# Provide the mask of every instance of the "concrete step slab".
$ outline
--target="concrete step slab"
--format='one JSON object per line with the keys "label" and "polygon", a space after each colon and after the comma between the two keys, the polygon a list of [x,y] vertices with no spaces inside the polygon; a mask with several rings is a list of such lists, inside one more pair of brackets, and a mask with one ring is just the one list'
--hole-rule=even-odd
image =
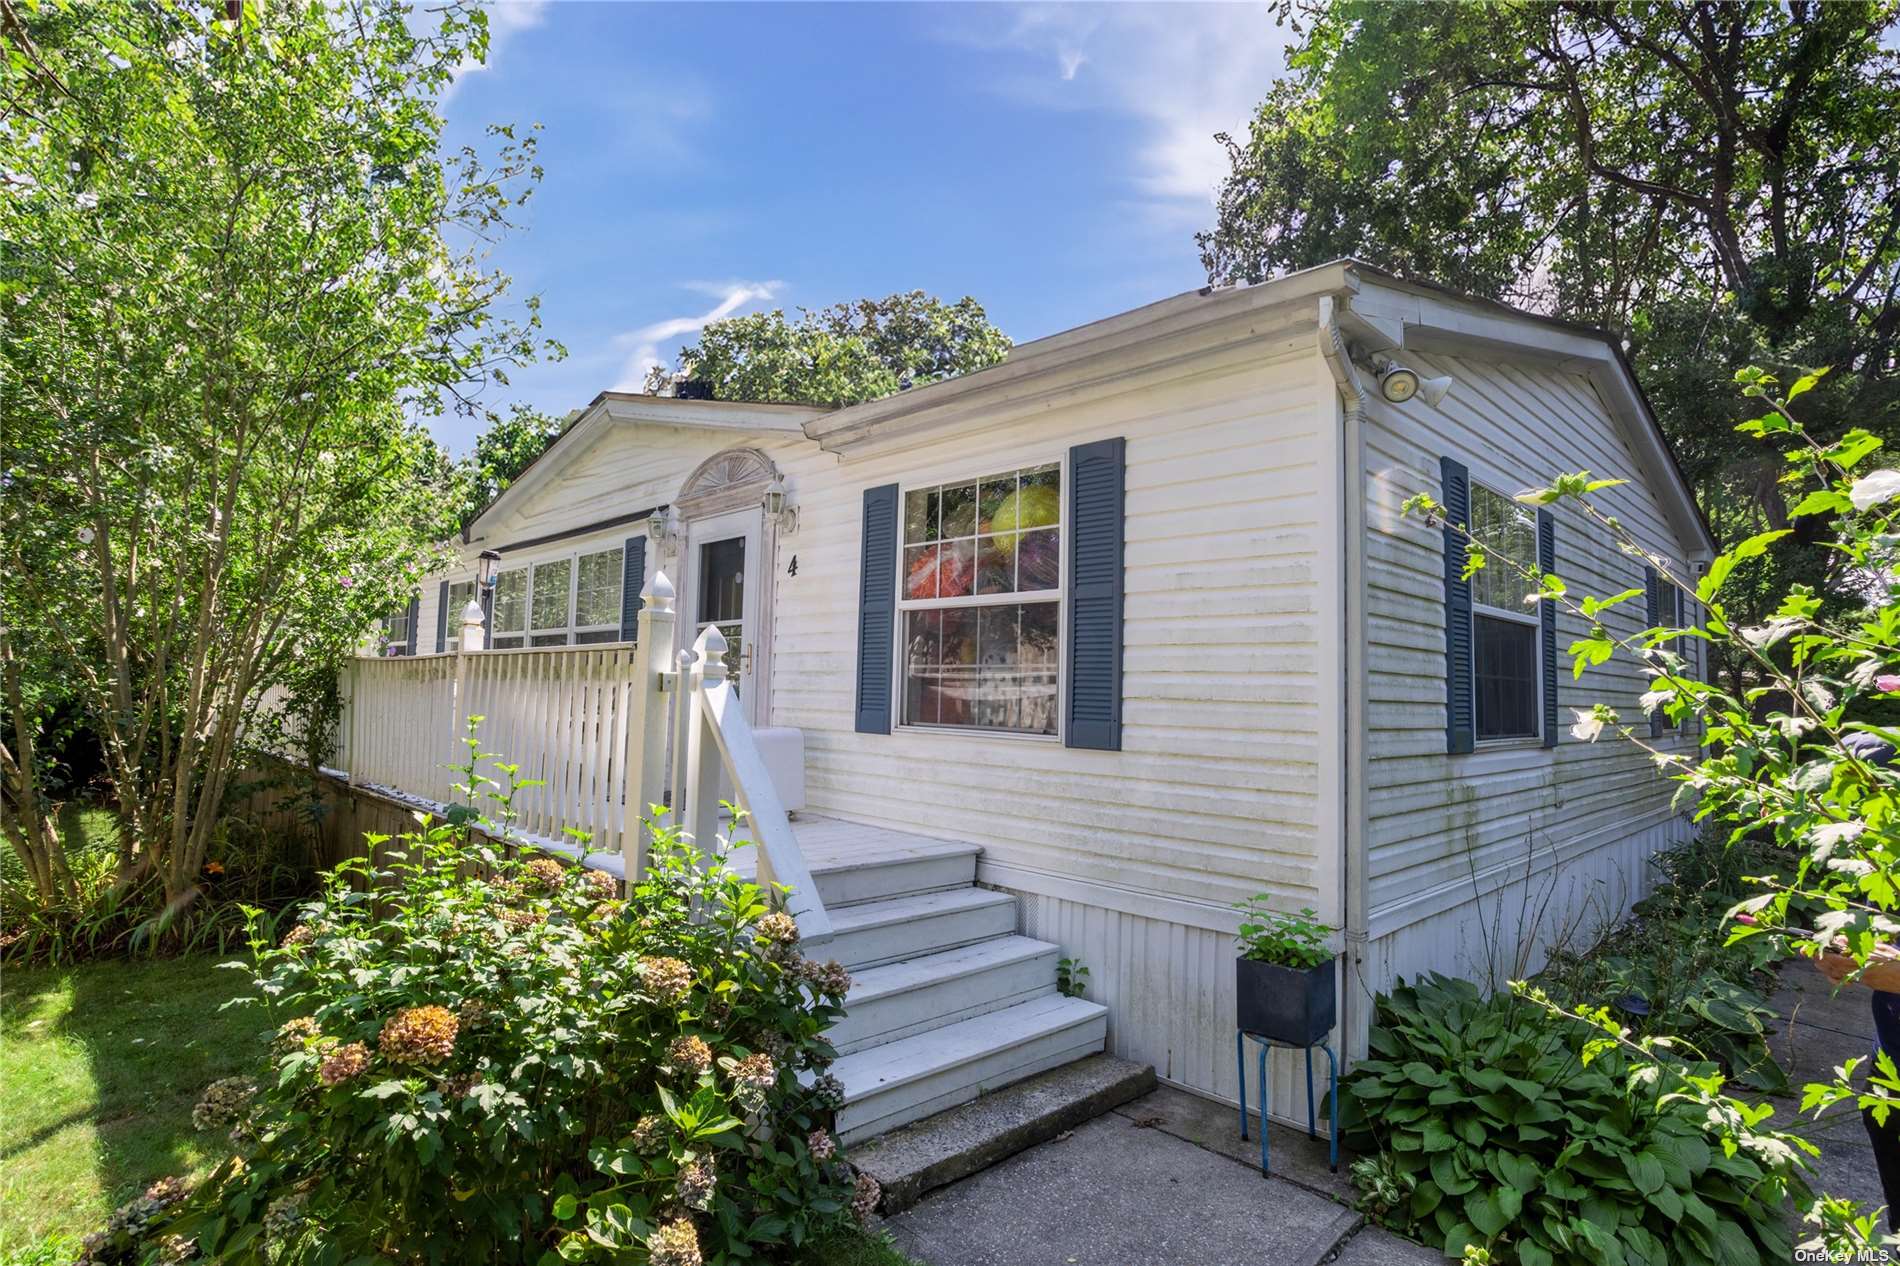
{"label": "concrete step slab", "polygon": [[882,1189],[882,1208],[888,1216],[911,1207],[927,1192],[965,1178],[1027,1148],[1053,1138],[1154,1089],[1154,1068],[1101,1053],[1048,1071],[884,1135],[852,1153],[853,1163],[876,1178]]}

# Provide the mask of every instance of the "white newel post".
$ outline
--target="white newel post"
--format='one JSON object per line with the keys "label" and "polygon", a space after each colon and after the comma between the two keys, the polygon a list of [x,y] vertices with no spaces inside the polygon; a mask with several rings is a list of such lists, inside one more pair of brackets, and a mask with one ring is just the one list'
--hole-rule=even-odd
{"label": "white newel post", "polygon": [[469,700],[470,687],[468,679],[471,667],[467,655],[486,649],[486,639],[481,608],[478,601],[472,597],[461,612],[459,633],[452,645],[454,658],[451,688],[451,721],[448,768],[444,770],[445,788],[442,799],[444,804],[456,802],[454,766],[466,762],[468,750],[463,742],[470,713]]}
{"label": "white newel post", "polygon": [[623,866],[628,883],[637,882],[646,869],[650,841],[645,823],[650,806],[664,801],[665,760],[667,743],[666,668],[675,638],[674,585],[656,567],[641,588],[642,605],[637,617],[637,637],[633,659],[627,734],[625,805],[626,820],[622,838]]}
{"label": "white newel post", "polygon": [[727,641],[717,627],[709,624],[693,646],[697,661],[692,670],[685,768],[686,772],[684,809],[687,829],[700,852],[711,860],[718,850],[720,768],[719,748],[711,728],[717,723],[705,706],[704,686],[717,686],[725,682]]}

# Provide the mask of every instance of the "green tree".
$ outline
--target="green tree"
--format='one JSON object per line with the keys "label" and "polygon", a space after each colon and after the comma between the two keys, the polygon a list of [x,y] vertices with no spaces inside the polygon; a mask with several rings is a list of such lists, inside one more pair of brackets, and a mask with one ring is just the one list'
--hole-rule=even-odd
{"label": "green tree", "polygon": [[493,315],[508,279],[484,268],[479,253],[537,177],[532,139],[498,129],[493,152],[441,153],[438,99],[458,66],[486,50],[486,15],[462,0],[431,9],[432,30],[397,0],[211,5],[178,0],[0,5],[7,61],[0,89],[1,399],[6,490],[0,521],[0,670],[5,682],[4,819],[8,836],[50,856],[58,779],[29,738],[69,703],[102,747],[129,878],[155,875],[171,911],[189,905],[233,772],[278,729],[310,733],[314,718],[266,702],[328,680],[374,618],[397,605],[426,567],[450,506],[448,487],[427,477],[430,444],[416,419],[477,405],[482,387],[537,351],[536,314],[517,324]]}
{"label": "green tree", "polygon": [[1838,556],[1821,548],[1827,518],[1791,520],[1787,510],[1809,490],[1734,434],[1741,407],[1725,386],[1737,368],[1756,363],[1784,373],[1815,363],[1838,367],[1811,397],[1809,426],[1824,439],[1861,424],[1890,439],[1900,434],[1900,153],[1892,120],[1900,114],[1900,61],[1889,41],[1900,5],[1881,2],[1685,4],[1590,3],[1433,5],[1283,1],[1279,14],[1301,32],[1287,78],[1266,97],[1243,141],[1228,140],[1232,171],[1219,196],[1217,224],[1198,238],[1211,281],[1248,281],[1350,255],[1394,271],[1606,328],[1630,340],[1630,358],[1722,540],[1737,540],[1769,528],[1795,529],[1771,551],[1746,563],[1736,583],[1766,601],[1799,575],[1844,577]]}
{"label": "green tree", "polygon": [[458,527],[467,524],[516,479],[565,429],[565,421],[518,403],[505,415],[494,417],[488,427],[479,434],[471,453],[453,464],[451,476],[455,485],[455,510]]}
{"label": "green tree", "polygon": [[708,323],[696,344],[680,348],[675,368],[657,367],[647,378],[650,392],[703,392],[716,399],[781,402],[842,406],[887,395],[904,388],[972,372],[1002,362],[1011,347],[1010,339],[989,322],[983,308],[970,296],[950,305],[919,290],[800,311],[793,321],[781,309]]}

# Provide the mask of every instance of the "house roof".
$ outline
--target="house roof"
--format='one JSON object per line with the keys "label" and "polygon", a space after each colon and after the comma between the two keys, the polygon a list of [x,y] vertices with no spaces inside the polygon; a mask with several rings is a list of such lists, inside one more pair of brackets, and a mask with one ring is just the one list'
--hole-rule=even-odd
{"label": "house roof", "polygon": [[1691,558],[1714,552],[1712,533],[1617,339],[1604,330],[1465,294],[1434,283],[1405,278],[1358,260],[1343,259],[1257,284],[1190,291],[1017,346],[997,365],[840,409],[784,404],[681,399],[618,391],[602,392],[573,416],[559,438],[475,518],[463,534],[466,542],[478,525],[530,495],[613,426],[652,425],[719,431],[801,433],[826,450],[844,456],[868,447],[903,446],[910,438],[1007,403],[1016,407],[1127,373],[1127,352],[1138,349],[1156,361],[1186,354],[1223,330],[1230,341],[1311,333],[1318,323],[1306,303],[1329,295],[1341,299],[1341,322],[1366,351],[1477,352],[1526,358],[1589,378],[1614,417]]}
{"label": "house roof", "polygon": [[588,449],[613,426],[652,425],[715,431],[798,434],[804,422],[825,412],[822,408],[804,405],[686,399],[620,391],[604,391],[570,415],[559,436],[465,526],[461,537],[466,544],[476,535],[477,527],[530,496],[569,462]]}

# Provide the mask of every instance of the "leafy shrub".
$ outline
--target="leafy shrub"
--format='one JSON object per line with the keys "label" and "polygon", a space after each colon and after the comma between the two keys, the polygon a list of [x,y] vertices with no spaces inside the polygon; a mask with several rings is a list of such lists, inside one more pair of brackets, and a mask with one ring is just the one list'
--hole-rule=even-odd
{"label": "leafy shrub", "polygon": [[1326,941],[1333,928],[1317,921],[1317,911],[1306,907],[1297,915],[1276,912],[1268,906],[1268,895],[1260,894],[1235,907],[1244,915],[1236,938],[1241,957],[1248,960],[1301,968],[1317,966],[1334,956]]}
{"label": "leafy shrub", "polygon": [[1710,1111],[1720,1080],[1693,1082],[1625,1052],[1594,1028],[1512,994],[1483,999],[1474,984],[1435,975],[1380,998],[1370,1054],[1343,1083],[1341,1126],[1350,1145],[1371,1155],[1355,1168],[1370,1213],[1387,1225],[1460,1257],[1469,1244],[1483,1248],[1495,1262],[1539,1266],[1562,1262],[1685,1264],[1789,1259],[1792,1243],[1784,1217],[1787,1197],[1807,1194],[1796,1145],[1786,1137],[1754,1129],[1763,1115],[1737,1121]]}
{"label": "leafy shrub", "polygon": [[652,869],[621,899],[610,879],[547,859],[513,860],[470,840],[460,825],[428,823],[400,840],[387,871],[358,859],[336,868],[279,946],[256,944],[255,987],[281,1034],[252,1100],[233,1086],[219,1100],[235,1120],[240,1157],[216,1172],[157,1235],[194,1237],[203,1253],[229,1262],[394,1261],[629,1261],[678,1266],[751,1260],[775,1246],[799,1244],[876,1203],[875,1183],[855,1179],[825,1128],[840,1088],[823,1070],[835,1054],[824,1036],[850,983],[842,968],[801,957],[795,922],[755,885],[708,864],[671,827],[655,826]]}
{"label": "leafy shrub", "polygon": [[1745,876],[1772,873],[1781,859],[1774,851],[1742,844],[1731,848],[1710,832],[1687,844],[1655,855],[1650,861],[1661,877],[1652,894],[1633,905],[1631,917],[1585,954],[1555,955],[1538,981],[1554,998],[1571,1005],[1611,1005],[1633,1036],[1670,1039],[1661,1054],[1716,1061],[1728,1075],[1749,1088],[1774,1092],[1788,1088],[1787,1073],[1774,1059],[1767,1042],[1778,1016],[1767,999],[1778,949],[1768,937],[1730,943],[1724,923],[1728,909],[1751,890]]}

